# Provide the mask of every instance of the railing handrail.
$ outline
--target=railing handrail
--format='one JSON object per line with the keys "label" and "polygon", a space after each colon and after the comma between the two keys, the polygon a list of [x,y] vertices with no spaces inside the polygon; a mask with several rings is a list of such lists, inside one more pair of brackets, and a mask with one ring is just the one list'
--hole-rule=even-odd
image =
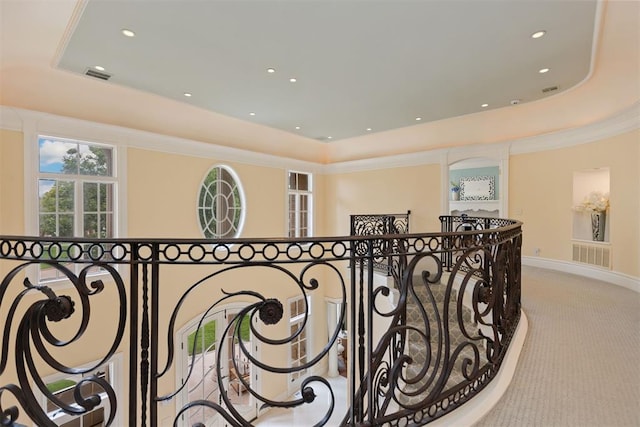
{"label": "railing handrail", "polygon": [[[48,322],[62,322],[76,311],[81,311],[80,337],[89,321],[90,301],[106,287],[102,282],[89,283],[88,269],[98,266],[110,276],[119,299],[116,337],[103,360],[109,360],[129,329],[129,357],[132,379],[129,388],[130,403],[129,426],[158,423],[158,383],[174,360],[170,345],[166,362],[157,359],[163,336],[171,337],[184,300],[192,291],[212,279],[253,266],[272,269],[299,288],[302,297],[322,286],[308,271],[324,265],[342,293],[342,314],[349,303],[349,379],[353,393],[351,410],[344,417],[342,425],[373,424],[394,420],[422,424],[446,414],[472,397],[495,376],[519,319],[521,222],[515,220],[441,216],[441,232],[298,238],[247,238],[218,240],[181,238],[120,238],[106,239],[21,236],[0,236],[0,260],[20,263],[0,282],[0,308],[11,305],[3,339],[0,374],[6,371],[9,332],[33,338],[17,340],[15,364],[26,363],[19,371],[19,385],[0,384],[0,412],[5,412],[2,403],[2,392],[14,394],[29,416],[40,426],[52,425],[29,390],[42,379],[28,377],[34,354],[49,354],[33,334],[51,335],[41,329],[46,323],[29,323],[46,317]],[[160,273],[171,264],[179,268],[200,265],[218,267],[192,283],[175,304],[166,331],[159,331],[160,307],[160,297],[166,288],[162,286]],[[224,296],[213,302],[212,309],[230,296],[242,296],[258,301],[243,311],[268,324],[279,322],[283,314],[282,303],[269,295],[269,289],[253,290],[251,281],[234,291],[221,287]],[[78,295],[57,295],[56,289],[26,281],[15,284],[28,267],[39,264],[59,271],[74,284]],[[192,407],[212,407],[234,425],[247,425],[222,394],[223,403],[192,402],[182,408],[180,415]],[[374,285],[372,267],[380,255],[386,260],[392,288]],[[14,325],[20,300],[28,291],[40,296],[40,302],[30,306],[18,328]],[[307,359],[310,368],[329,355],[339,335],[336,328],[325,347]],[[247,384],[242,385],[269,406],[292,407],[305,403],[307,397],[299,401],[265,399]],[[284,374],[299,369],[271,366],[248,356],[252,366],[274,374]],[[453,345],[449,337],[455,327],[462,330],[465,344]],[[384,309],[382,295],[397,292],[396,306]],[[430,259],[436,269],[419,275],[418,265],[422,259]],[[4,300],[10,285],[22,290],[17,300]],[[130,265],[128,283],[112,265]],[[386,330],[372,330],[374,317],[388,323]],[[297,334],[284,340],[264,338],[268,344],[287,345]],[[470,371],[457,380],[456,363],[461,363]],[[426,350],[415,351],[414,347],[425,339],[420,334],[430,337]],[[348,274],[331,263],[348,261]],[[459,293],[473,295],[471,302],[450,296]],[[434,297],[437,285],[446,291],[443,300]],[[472,224],[472,230],[456,230],[458,224]],[[417,303],[419,323],[415,324],[416,314],[407,315]],[[64,266],[70,262],[80,265],[75,272]],[[48,366],[63,366],[47,355]],[[419,404],[412,401],[414,393],[423,396]],[[299,264],[302,268],[287,270],[289,264]],[[463,355],[471,347],[477,355]],[[420,361],[423,354],[431,354],[427,361]],[[323,381],[312,375],[307,381]],[[66,254],[52,259],[51,253]],[[449,320],[445,314],[459,313]],[[379,214],[382,219],[395,217]],[[321,422],[327,423],[329,412]]]}

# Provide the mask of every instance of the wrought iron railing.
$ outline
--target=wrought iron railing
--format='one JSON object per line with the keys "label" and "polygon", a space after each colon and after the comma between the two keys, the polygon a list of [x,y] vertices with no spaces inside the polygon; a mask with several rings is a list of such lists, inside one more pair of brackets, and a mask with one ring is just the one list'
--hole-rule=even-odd
{"label": "wrought iron railing", "polygon": [[[410,209],[406,213],[400,214],[356,214],[350,216],[350,235],[367,237],[382,236],[393,234],[406,234],[410,232],[409,225]],[[389,255],[398,252],[398,248],[390,247],[386,247],[387,243],[394,243],[397,241],[391,241],[383,240],[374,246],[374,259],[373,266],[375,270],[384,272],[390,276],[393,265],[393,258]]]}
{"label": "wrought iron railing", "polygon": [[[491,220],[490,228],[422,234],[396,234],[336,238],[231,240],[227,241],[191,240],[128,239],[98,240],[0,236],[0,311],[4,327],[0,365],[0,409],[2,425],[33,422],[39,426],[53,426],[52,409],[79,418],[103,406],[105,425],[156,426],[168,421],[174,425],[202,425],[216,416],[233,426],[251,426],[254,416],[239,410],[249,399],[257,409],[322,405],[315,397],[320,387],[334,395],[330,382],[320,375],[341,333],[340,325],[330,331],[318,321],[307,322],[310,312],[307,302],[331,296],[347,319],[348,410],[336,414],[335,402],[321,408],[309,425],[326,425],[332,416],[342,425],[423,425],[459,407],[486,386],[497,373],[519,320],[521,223],[507,220]],[[225,317],[229,322],[209,347],[202,338],[211,313],[233,301],[238,309]],[[292,366],[287,362],[293,344],[300,344],[310,328],[321,328],[313,336],[328,336],[327,340]],[[197,330],[182,365],[176,360],[181,347],[176,331],[198,313]],[[383,285],[375,284],[374,264],[379,248],[394,248],[382,254],[392,260],[391,275]],[[83,375],[83,379],[68,386],[66,399],[45,379],[52,375]],[[302,323],[291,329],[286,304],[295,295],[303,297]],[[117,356],[124,360],[118,374],[121,388],[106,380],[102,366]],[[37,277],[52,269],[65,278],[65,284],[39,284]],[[302,378],[297,397],[290,399],[282,391],[293,376]],[[195,399],[190,391],[192,383],[211,385],[211,392]],[[459,220],[442,216],[443,224],[454,224]],[[81,367],[84,357],[98,362]]]}

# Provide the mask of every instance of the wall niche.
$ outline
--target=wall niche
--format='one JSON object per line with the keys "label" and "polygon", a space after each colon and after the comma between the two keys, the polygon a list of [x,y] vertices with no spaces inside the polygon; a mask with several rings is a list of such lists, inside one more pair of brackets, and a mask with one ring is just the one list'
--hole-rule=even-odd
{"label": "wall niche", "polygon": [[603,225],[604,229],[597,230],[598,222],[603,219],[592,218],[594,212],[593,208],[600,209],[609,204],[610,179],[610,169],[606,167],[592,169],[575,171],[573,175],[573,198],[572,202],[573,210],[573,232],[572,236],[573,240],[590,242],[591,243],[609,243],[609,237],[610,233],[609,220],[610,213],[608,207],[604,212],[604,221]]}
{"label": "wall niche", "polygon": [[466,214],[472,216],[500,218],[501,212],[501,177],[499,160],[486,158],[475,158],[460,161],[449,165],[448,175],[451,188],[455,183],[459,188],[458,194],[450,190],[449,211],[451,215]]}

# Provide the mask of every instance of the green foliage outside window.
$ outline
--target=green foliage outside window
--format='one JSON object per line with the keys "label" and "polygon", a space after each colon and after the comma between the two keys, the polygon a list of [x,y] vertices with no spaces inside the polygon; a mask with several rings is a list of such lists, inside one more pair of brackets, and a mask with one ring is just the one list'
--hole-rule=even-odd
{"label": "green foliage outside window", "polygon": [[[39,182],[40,201],[39,206],[39,234],[44,237],[73,237],[77,234],[74,229],[76,210],[76,185],[81,185],[81,192],[83,213],[82,220],[83,228],[81,232],[84,237],[105,238],[113,236],[113,183],[77,181],[52,178],[42,178]],[[41,139],[40,143],[41,155],[40,172],[53,174],[84,176],[112,176],[112,149],[92,145],[45,139]],[[66,153],[60,158],[47,161],[42,160],[42,149],[46,143],[50,147],[67,147]]]}
{"label": "green foliage outside window", "polygon": [[[195,354],[201,354],[203,350],[210,351],[215,350],[215,346],[213,346],[216,341],[216,321],[212,320],[204,324],[201,328],[199,333],[197,333],[197,342],[196,339],[196,330],[187,336],[187,344],[188,354],[194,354],[194,345],[195,347]],[[242,320],[240,327],[240,336],[243,342],[250,342],[250,319],[249,315],[245,315]],[[233,334],[233,329],[229,331]]]}

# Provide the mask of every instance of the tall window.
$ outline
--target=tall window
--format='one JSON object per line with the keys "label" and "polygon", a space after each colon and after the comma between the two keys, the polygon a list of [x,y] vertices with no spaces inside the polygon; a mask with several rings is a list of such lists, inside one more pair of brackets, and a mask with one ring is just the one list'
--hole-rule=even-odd
{"label": "tall window", "polygon": [[[38,228],[40,237],[67,237],[108,238],[115,237],[115,196],[117,183],[114,171],[114,147],[65,139],[41,136],[38,140],[39,158],[38,193],[39,197],[38,212]],[[40,272],[40,280],[57,280],[60,274],[56,269],[41,267]],[[60,256],[75,255],[65,252],[75,250],[62,246],[53,249],[57,252],[48,254],[53,258]]]}
{"label": "tall window", "polygon": [[[310,301],[309,297],[306,299],[302,296],[289,300],[290,322],[290,334],[293,335],[299,331],[302,327],[305,316],[311,316]],[[310,319],[307,317],[307,323],[304,329],[302,329],[299,335],[290,342],[290,351],[291,367],[297,367],[307,363],[308,345],[309,338],[307,332],[310,326]],[[301,379],[305,377],[307,373],[307,369],[301,370],[290,373],[290,382],[293,385],[297,384]]]}
{"label": "tall window", "polygon": [[292,238],[295,237],[308,237],[312,236],[312,175],[307,173],[295,172],[290,171],[288,178],[288,236]]}

